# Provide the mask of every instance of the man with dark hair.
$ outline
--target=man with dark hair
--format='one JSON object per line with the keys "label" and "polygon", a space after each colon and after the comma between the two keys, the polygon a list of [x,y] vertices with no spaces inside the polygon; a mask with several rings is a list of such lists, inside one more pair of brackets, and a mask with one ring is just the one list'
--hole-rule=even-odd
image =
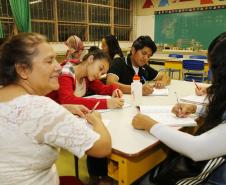
{"label": "man with dark hair", "polygon": [[113,63],[112,61],[112,65],[108,72],[107,79],[107,83],[110,84],[114,83],[118,85],[119,89],[121,89],[122,92],[126,94],[130,94],[131,92],[131,84],[133,80],[133,76],[137,73],[140,77],[141,81],[143,85],[142,92],[143,90],[143,95],[148,95],[152,93],[153,91],[153,86],[147,83],[144,82],[147,81],[155,80],[155,88],[162,88],[169,84],[170,80],[168,76],[161,72],[156,71],[156,70],[149,66],[148,62],[150,57],[156,52],[157,48],[153,40],[148,36],[139,36],[133,43],[130,54],[124,59],[124,58],[115,58]]}

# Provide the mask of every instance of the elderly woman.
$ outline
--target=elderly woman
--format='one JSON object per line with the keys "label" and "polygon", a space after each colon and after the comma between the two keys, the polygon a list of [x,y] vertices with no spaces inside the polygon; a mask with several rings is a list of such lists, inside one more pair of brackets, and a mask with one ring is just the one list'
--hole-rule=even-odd
{"label": "elderly woman", "polygon": [[[79,118],[73,115],[62,106],[48,98],[43,96],[48,93],[59,88],[58,79],[59,73],[61,68],[55,59],[55,54],[52,48],[47,42],[45,37],[36,33],[22,33],[11,38],[2,45],[0,51],[0,85],[4,85],[0,90],[0,180],[0,184],[3,185],[15,184],[20,185],[28,184],[43,185],[59,185],[59,180],[54,163],[58,156],[60,147],[66,149],[81,158],[85,153],[97,157],[102,157],[108,155],[111,151],[111,141],[110,136],[103,123],[99,115],[95,112],[89,112],[84,114],[85,119]],[[66,108],[71,108],[69,104]]]}

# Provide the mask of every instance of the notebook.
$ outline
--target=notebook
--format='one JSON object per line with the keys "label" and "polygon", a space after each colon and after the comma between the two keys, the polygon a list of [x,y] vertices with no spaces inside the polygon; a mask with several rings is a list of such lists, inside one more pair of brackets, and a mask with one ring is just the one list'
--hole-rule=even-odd
{"label": "notebook", "polygon": [[154,88],[154,90],[152,94],[149,95],[156,96],[168,96],[169,95],[169,91],[168,88],[158,89]]}
{"label": "notebook", "polygon": [[197,117],[193,115],[185,118],[180,118],[176,117],[176,115],[171,112],[171,110],[173,106],[140,106],[140,112],[151,117],[153,119],[162,124],[164,124],[177,127],[193,126],[197,126],[197,124],[194,119]]}
{"label": "notebook", "polygon": [[[93,96],[88,96],[84,98],[89,98],[104,99],[110,99],[111,97],[112,96],[104,95],[91,95]],[[97,109],[99,110],[95,110],[101,113],[108,112],[109,111],[116,110],[118,109]],[[124,104],[122,108],[126,108],[131,106],[132,105],[126,102],[124,102]]]}
{"label": "notebook", "polygon": [[199,104],[204,105],[208,104],[208,99],[206,99],[206,96],[200,96],[194,95],[191,95],[184,97],[179,100],[190,103]]}

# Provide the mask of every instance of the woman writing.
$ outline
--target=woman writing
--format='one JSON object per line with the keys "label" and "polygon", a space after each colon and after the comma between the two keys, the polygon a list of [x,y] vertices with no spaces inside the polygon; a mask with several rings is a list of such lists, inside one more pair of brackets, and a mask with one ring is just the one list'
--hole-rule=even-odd
{"label": "woman writing", "polygon": [[[119,108],[123,107],[124,102],[122,98],[122,92],[118,89],[116,85],[105,85],[99,80],[100,76],[104,74],[108,71],[110,59],[106,54],[99,50],[94,51],[89,53],[85,55],[82,62],[76,64],[74,63],[68,62],[63,66],[61,75],[59,77],[59,81],[60,87],[58,91],[58,100],[54,99],[61,104],[81,104],[86,106],[87,108],[92,109],[98,101],[100,102],[96,109]],[[110,95],[113,97],[109,99],[83,98],[88,90],[92,90],[95,94],[106,95]]]}
{"label": "woman writing", "polygon": [[[0,53],[0,85],[4,85],[0,90],[0,160],[0,184],[3,185],[15,184],[20,185],[28,184],[45,185],[59,185],[59,180],[54,163],[58,156],[59,148],[64,148],[71,152],[76,156],[81,157],[85,154],[97,157],[102,157],[108,155],[111,151],[111,141],[110,136],[103,123],[100,117],[96,112],[84,114],[85,119],[78,118],[61,106],[43,95],[59,88],[58,77],[61,68],[55,59],[55,54],[51,47],[47,42],[45,37],[36,33],[24,33],[15,36],[8,40],[1,46]],[[93,126],[92,130],[87,124],[87,120]],[[66,108],[73,108],[67,105]]]}
{"label": "woman writing", "polygon": [[[195,175],[184,176],[174,175],[174,177],[169,175],[167,185],[176,184],[189,184],[216,185],[214,184],[222,185],[226,183],[226,178],[225,174],[226,168],[225,160],[226,150],[225,143],[223,142],[226,138],[226,101],[225,97],[226,93],[226,35],[225,31],[212,41],[208,49],[208,60],[210,68],[212,72],[212,85],[207,90],[207,95],[209,102],[204,115],[204,123],[198,131],[195,136],[182,132],[159,123],[147,116],[140,114],[136,115],[133,120],[133,127],[139,129],[144,129],[152,134],[169,147],[175,151],[195,161],[204,161],[202,167],[198,171],[195,167],[192,172],[195,174],[196,169],[198,173]],[[197,112],[197,106],[189,104],[181,104],[175,106],[172,111],[179,117],[185,117],[190,114]],[[161,181],[155,184],[165,184]],[[193,162],[189,163],[193,165]]]}

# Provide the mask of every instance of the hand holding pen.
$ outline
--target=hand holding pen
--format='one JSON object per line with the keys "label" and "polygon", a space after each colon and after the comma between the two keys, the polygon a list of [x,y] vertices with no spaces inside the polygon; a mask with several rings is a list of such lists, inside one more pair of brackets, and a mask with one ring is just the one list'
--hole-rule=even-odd
{"label": "hand holding pen", "polygon": [[142,87],[142,95],[145,96],[152,94],[154,90],[154,85],[148,82],[144,76],[141,76],[142,79],[144,83]]}
{"label": "hand holding pen", "polygon": [[195,94],[198,96],[202,96],[207,94],[207,87],[198,85],[197,84],[193,79],[193,81],[196,87],[195,90]]}
{"label": "hand holding pen", "polygon": [[122,98],[123,94],[121,90],[119,89],[115,89],[112,94],[112,97],[117,98]]}
{"label": "hand holding pen", "polygon": [[193,78],[192,81],[193,81],[195,85],[198,90],[202,90],[201,89],[197,84]]}
{"label": "hand holding pen", "polygon": [[96,109],[100,103],[100,101],[98,101],[94,106],[91,111],[90,113],[91,113],[96,110]]}
{"label": "hand holding pen", "polygon": [[197,108],[197,106],[192,104],[181,103],[179,104],[177,103],[174,107],[173,105],[172,111],[171,109],[172,113],[173,113],[178,117],[183,118],[187,117],[191,114],[195,113]]}
{"label": "hand holding pen", "polygon": [[177,105],[176,103],[177,108],[176,111],[177,109],[176,114],[179,118],[180,116],[181,118],[182,112],[182,108],[180,103],[179,102],[178,96],[176,92],[174,92],[176,97]]}

